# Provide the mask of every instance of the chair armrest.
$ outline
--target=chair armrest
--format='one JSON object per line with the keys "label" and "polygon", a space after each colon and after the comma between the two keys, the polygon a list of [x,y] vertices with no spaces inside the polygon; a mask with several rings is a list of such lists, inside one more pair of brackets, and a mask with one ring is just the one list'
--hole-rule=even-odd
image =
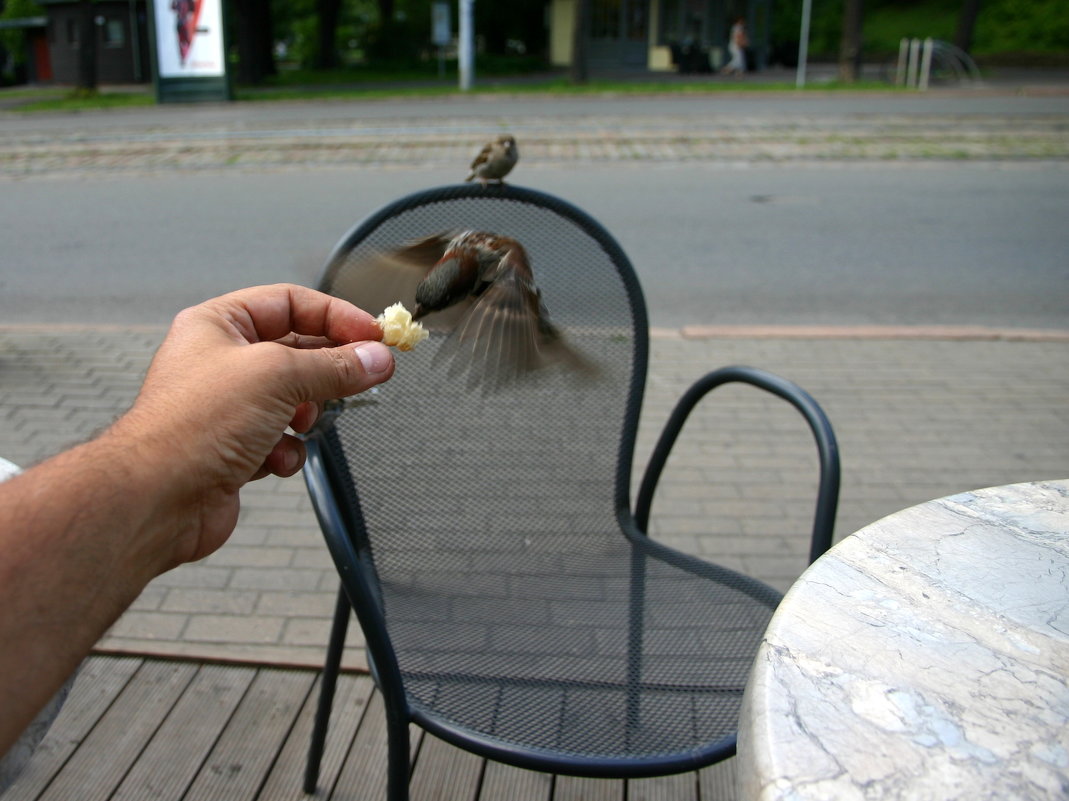
{"label": "chair armrest", "polygon": [[815,438],[819,456],[820,474],[811,540],[810,564],[831,546],[839,494],[840,465],[837,441],[830,422],[822,409],[810,395],[794,383],[761,369],[743,366],[729,366],[710,372],[694,383],[680,399],[665,425],[647,466],[637,495],[634,514],[637,527],[646,533],[654,492],[671,450],[691,411],[708,392],[726,383],[741,382],[760,388],[791,403],[805,418]]}

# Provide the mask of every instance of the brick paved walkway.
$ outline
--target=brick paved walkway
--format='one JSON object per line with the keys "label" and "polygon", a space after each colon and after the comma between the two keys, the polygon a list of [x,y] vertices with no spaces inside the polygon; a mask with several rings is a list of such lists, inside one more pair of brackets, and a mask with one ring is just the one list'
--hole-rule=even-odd
{"label": "brick paved walkway", "polygon": [[[984,330],[691,328],[655,336],[647,399],[641,423],[637,475],[672,404],[689,382],[714,367],[740,363],[764,367],[800,383],[824,405],[840,437],[844,475],[838,530],[840,537],[890,512],[935,497],[988,485],[1069,476],[1069,332],[1026,332],[1011,341]],[[471,132],[486,128],[487,120],[465,120],[443,105],[431,116],[396,118],[388,103],[369,114],[318,103],[284,110],[272,124],[255,104],[174,116],[161,109],[138,113],[74,117],[3,115],[0,143],[0,176],[14,185],[25,177],[143,171],[180,165],[216,170],[372,163],[378,165],[459,164],[471,157]],[[301,665],[320,664],[337,584],[300,478],[263,480],[245,489],[239,527],[226,547],[199,564],[185,566],[157,579],[100,644],[102,650]],[[831,121],[818,115],[724,115],[712,99],[698,113],[632,119],[606,105],[563,121],[531,114],[517,121],[526,164],[607,160],[734,160],[747,161],[914,159],[1065,159],[1069,153],[1063,114],[1034,110],[1010,115],[961,116],[934,104],[921,115],[840,113]],[[671,462],[654,509],[652,534],[675,546],[738,568],[785,589],[803,569],[816,461],[807,429],[794,412],[750,389],[727,387],[715,392],[692,418]],[[25,466],[99,430],[130,404],[163,330],[153,328],[0,326],[0,455]],[[346,664],[364,665],[355,628]]]}
{"label": "brick paved walkway", "polygon": [[[524,98],[523,113],[487,117],[464,112],[466,98],[418,105],[380,101],[211,105],[192,113],[159,108],[90,112],[74,118],[69,126],[56,126],[57,115],[0,112],[0,177],[19,178],[75,173],[106,174],[160,171],[298,169],[379,166],[455,165],[468,163],[489,132],[507,127],[521,143],[523,165],[613,162],[754,162],[936,160],[1000,161],[1010,159],[1061,161],[1069,157],[1069,140],[1064,123],[1064,100],[1069,94],[1069,81],[1060,82],[1042,96],[1021,86],[988,91],[932,92],[922,106],[902,107],[909,95],[880,94],[879,113],[835,104],[832,111],[790,105],[787,113],[770,114],[761,109],[763,100],[773,96],[790,103],[790,93],[751,94],[749,106],[737,106],[739,95],[667,96],[661,113],[637,115],[610,97],[593,97],[577,112],[578,97],[565,100],[568,106],[538,105],[545,100]],[[1005,115],[986,113],[981,102],[954,107],[953,98],[981,101],[987,97],[1029,97],[1029,104]],[[482,109],[508,106],[517,99],[501,95],[473,96]]]}
{"label": "brick paved walkway", "polygon": [[[842,536],[886,514],[927,499],[982,486],[1069,476],[1069,346],[1065,335],[1009,341],[991,338],[991,332],[933,332],[926,338],[882,337],[879,331],[789,331],[722,330],[695,339],[660,331],[653,341],[650,377],[638,448],[640,467],[674,400],[693,379],[718,366],[744,363],[767,368],[803,385],[824,405],[840,438],[844,478],[837,536]],[[313,666],[321,662],[337,583],[300,478],[264,480],[245,489],[240,523],[230,542],[212,557],[157,578],[100,644],[101,650]],[[803,569],[815,463],[807,429],[794,412],[748,388],[725,387],[712,394],[689,424],[664,477],[654,511],[653,534],[669,544],[744,570],[785,589]],[[163,330],[152,329],[0,327],[0,455],[25,466],[99,430],[130,404]],[[345,662],[357,668],[364,665],[356,630]]]}

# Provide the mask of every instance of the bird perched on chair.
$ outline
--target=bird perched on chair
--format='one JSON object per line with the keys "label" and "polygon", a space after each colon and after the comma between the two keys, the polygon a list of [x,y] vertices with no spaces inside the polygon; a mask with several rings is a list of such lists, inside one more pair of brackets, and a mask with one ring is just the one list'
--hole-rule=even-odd
{"label": "bird perched on chair", "polygon": [[469,386],[480,384],[487,390],[498,389],[542,367],[557,363],[588,377],[597,373],[593,364],[566,342],[561,331],[551,322],[541,291],[536,285],[527,252],[516,239],[487,232],[467,231],[438,233],[366,260],[349,273],[349,280],[335,285],[333,292],[366,308],[375,310],[400,299],[412,312],[413,319],[422,319],[429,330],[444,330],[450,332],[435,356],[435,361],[449,361],[452,372],[470,368]]}
{"label": "bird perched on chair", "polygon": [[503,179],[515,166],[519,158],[518,148],[514,137],[508,134],[503,134],[496,137],[485,145],[473,161],[470,168],[470,173],[464,181],[478,180],[484,187],[492,180],[504,184]]}

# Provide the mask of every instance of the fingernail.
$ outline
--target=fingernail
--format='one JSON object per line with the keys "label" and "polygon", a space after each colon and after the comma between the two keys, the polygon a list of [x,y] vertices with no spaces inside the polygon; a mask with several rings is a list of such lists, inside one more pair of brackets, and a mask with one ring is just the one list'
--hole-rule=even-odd
{"label": "fingernail", "polygon": [[384,372],[389,368],[392,358],[388,347],[378,342],[371,341],[362,343],[354,349],[367,374],[378,374]]}
{"label": "fingernail", "polygon": [[289,475],[295,473],[298,468],[301,456],[298,452],[292,450],[284,452],[283,456],[283,468]]}

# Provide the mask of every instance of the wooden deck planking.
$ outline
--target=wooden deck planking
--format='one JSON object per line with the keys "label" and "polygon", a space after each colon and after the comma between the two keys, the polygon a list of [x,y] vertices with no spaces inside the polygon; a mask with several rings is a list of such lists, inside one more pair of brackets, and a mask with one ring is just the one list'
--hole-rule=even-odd
{"label": "wooden deck planking", "polygon": [[[144,662],[114,702],[40,797],[42,801],[107,801],[155,734],[198,670],[197,665],[165,662]],[[80,690],[77,681],[71,695]]]}
{"label": "wooden deck planking", "polygon": [[147,797],[157,801],[181,801],[215,743],[212,733],[221,731],[246,692],[257,672],[253,669],[208,665],[200,669],[109,801],[144,801]]}
{"label": "wooden deck planking", "polygon": [[36,799],[73,754],[139,668],[143,660],[136,658],[119,658],[110,660],[88,659],[78,672],[77,689],[67,700],[49,734],[40,744],[27,768],[4,796],[5,801],[10,798]]}
{"label": "wooden deck planking", "polygon": [[640,779],[628,781],[628,788],[627,797],[628,801],[698,801],[698,778],[694,772],[668,776]]}
{"label": "wooden deck planking", "polygon": [[555,781],[553,801],[624,801],[626,788],[626,782],[622,780],[606,779],[590,779],[566,776],[557,776]]}
{"label": "wooden deck planking", "polygon": [[[329,788],[334,786],[350,751],[351,745],[372,697],[373,683],[369,676],[339,675],[321,766],[319,786]],[[257,801],[291,801],[303,798],[303,781],[309,745],[319,693],[320,682],[317,678],[308,696],[259,796]]]}
{"label": "wooden deck planking", "polygon": [[502,763],[486,761],[480,795],[480,799],[509,799],[509,801],[551,801],[553,790],[553,775],[520,769]]}
{"label": "wooden deck planking", "polygon": [[316,676],[308,672],[281,670],[258,670],[254,680],[231,719],[221,733],[215,746],[183,801],[212,801],[216,799],[235,801],[255,800],[289,734]]}
{"label": "wooden deck planking", "polygon": [[[386,797],[386,769],[387,757],[385,711],[381,695],[376,692],[370,698],[354,737],[350,731],[351,744],[336,781],[332,784],[321,775],[319,787],[324,789],[324,797],[329,797],[333,801],[380,801]],[[409,738],[418,744],[419,738]],[[336,703],[334,711],[338,712]]]}
{"label": "wooden deck planking", "polygon": [[[2,801],[95,800],[218,801],[384,801],[386,778],[385,720],[381,698],[367,676],[340,676],[317,794],[305,797],[301,788],[311,726],[318,695],[317,675],[308,671],[166,662],[130,657],[93,657],[85,662],[70,698],[28,769],[9,790]],[[599,780],[541,774],[479,759],[413,727],[412,801],[624,801],[734,801],[734,760],[679,776],[639,780]]]}
{"label": "wooden deck planking", "polygon": [[450,745],[434,736],[425,734],[413,770],[410,785],[412,798],[422,801],[477,801],[484,760]]}
{"label": "wooden deck planking", "polygon": [[699,780],[699,789],[701,801],[733,801],[737,798],[736,783],[736,760],[732,758],[702,769],[698,772]]}

